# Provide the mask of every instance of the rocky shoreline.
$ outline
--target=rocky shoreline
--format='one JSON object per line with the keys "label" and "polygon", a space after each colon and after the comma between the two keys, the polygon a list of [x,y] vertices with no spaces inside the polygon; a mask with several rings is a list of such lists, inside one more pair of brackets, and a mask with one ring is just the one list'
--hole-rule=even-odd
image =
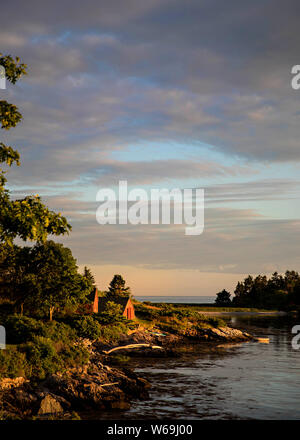
{"label": "rocky shoreline", "polygon": [[[0,410],[2,420],[11,418],[18,419],[40,419],[47,418],[66,419],[79,418],[74,411],[83,411],[92,409],[103,410],[119,409],[124,410],[129,409],[131,400],[136,399],[147,399],[150,383],[137,375],[130,369],[111,366],[111,357],[107,352],[114,346],[101,343],[83,340],[84,345],[89,349],[91,357],[89,363],[85,367],[72,369],[66,372],[53,374],[43,381],[36,383],[30,382],[22,378],[0,380]],[[254,339],[248,333],[228,327],[220,328],[206,328],[195,331],[188,331],[184,334],[158,333],[146,331],[136,331],[119,339],[117,346],[120,354],[134,356],[170,357],[178,356],[176,349],[188,343],[200,343],[205,342],[218,343],[245,342]]]}

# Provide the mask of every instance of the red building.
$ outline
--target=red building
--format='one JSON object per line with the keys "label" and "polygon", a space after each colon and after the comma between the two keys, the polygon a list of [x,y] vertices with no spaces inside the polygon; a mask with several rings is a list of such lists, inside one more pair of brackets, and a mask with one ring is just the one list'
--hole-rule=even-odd
{"label": "red building", "polygon": [[90,301],[91,299],[91,304],[88,305],[89,311],[92,313],[100,313],[104,311],[108,302],[113,302],[121,306],[122,315],[128,319],[135,319],[135,314],[134,307],[130,297],[126,296],[108,295],[103,297],[99,295],[97,288],[96,287],[94,291],[89,297]]}

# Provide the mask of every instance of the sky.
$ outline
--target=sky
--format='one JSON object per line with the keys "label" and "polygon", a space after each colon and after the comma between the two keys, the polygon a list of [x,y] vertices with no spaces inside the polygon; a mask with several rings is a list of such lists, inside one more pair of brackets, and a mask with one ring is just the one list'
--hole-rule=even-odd
{"label": "sky", "polygon": [[[72,234],[56,239],[71,248],[80,268],[86,265],[92,269],[100,290],[104,290],[115,273],[122,273],[136,295],[212,295],[224,288],[233,292],[235,284],[247,275],[300,269],[299,242],[300,225],[299,180],[300,154],[300,91],[291,87],[291,67],[300,63],[299,2],[274,0],[226,0],[114,0],[56,1],[18,0],[1,6],[0,52],[19,56],[28,66],[28,75],[15,85],[1,91],[1,97],[18,106],[23,115],[23,121],[14,129],[2,134],[2,141],[16,147],[21,155],[21,167],[10,170],[8,176],[9,187],[15,197],[38,193],[49,207],[65,215],[73,227]],[[205,227],[201,236],[184,235],[184,225],[98,225],[95,214],[99,205],[95,197],[100,188],[116,188],[120,180],[127,180],[130,188],[203,188],[205,195]]]}

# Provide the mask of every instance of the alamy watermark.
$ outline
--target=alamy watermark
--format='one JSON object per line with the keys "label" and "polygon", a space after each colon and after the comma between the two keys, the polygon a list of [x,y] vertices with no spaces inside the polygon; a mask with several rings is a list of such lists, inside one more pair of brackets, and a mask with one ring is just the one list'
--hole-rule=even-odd
{"label": "alamy watermark", "polygon": [[5,70],[4,66],[0,65],[0,89],[6,89],[6,79]]}
{"label": "alamy watermark", "polygon": [[291,73],[294,75],[291,81],[291,87],[295,90],[296,90],[300,89],[300,65],[294,65],[291,70]]}
{"label": "alamy watermark", "polygon": [[5,327],[0,325],[0,349],[5,349],[6,347],[6,332]]}
{"label": "alamy watermark", "polygon": [[292,348],[295,350],[299,350],[300,348],[300,325],[296,325],[292,327],[292,333],[295,334],[296,334],[292,339]]}
{"label": "alamy watermark", "polygon": [[173,224],[178,225],[186,224],[185,235],[201,235],[204,229],[204,189],[182,189],[177,188],[171,189],[150,189],[150,197],[145,189],[137,188],[128,191],[128,185],[126,180],[119,181],[118,191],[108,188],[100,189],[96,196],[96,200],[103,203],[97,208],[96,215],[96,220],[101,225],[109,224],[156,225],[160,224],[167,225]]}

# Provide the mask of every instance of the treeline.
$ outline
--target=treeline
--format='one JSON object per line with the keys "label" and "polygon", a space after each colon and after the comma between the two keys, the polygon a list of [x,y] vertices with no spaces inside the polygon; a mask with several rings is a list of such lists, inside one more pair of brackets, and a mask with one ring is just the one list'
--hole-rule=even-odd
{"label": "treeline", "polygon": [[294,307],[298,308],[300,305],[300,276],[298,272],[294,271],[286,271],[284,275],[279,274],[275,271],[269,279],[266,275],[259,275],[255,277],[248,275],[242,282],[238,282],[234,291],[234,296],[231,301],[231,293],[225,290],[217,293],[216,304],[223,305],[230,305],[242,307],[269,308],[273,308],[284,309]]}
{"label": "treeline", "polygon": [[[55,315],[63,313],[67,315],[80,311],[84,314],[85,306],[93,301],[96,284],[94,278],[90,270],[85,266],[83,274],[79,273],[76,261],[70,249],[50,240],[43,243],[39,243],[31,247],[27,246],[21,247],[16,245],[0,244],[0,315],[4,304],[12,306],[7,311],[40,318],[48,316],[51,322]],[[109,297],[118,296],[131,296],[130,287],[126,287],[126,282],[121,275],[115,274],[109,285],[108,291],[101,292],[101,294]],[[116,304],[109,305],[116,315],[121,313]]]}
{"label": "treeline", "polygon": [[71,250],[58,243],[49,240],[44,243],[39,243],[31,247],[27,246],[23,247],[0,244],[0,303],[7,301],[11,303],[14,312],[39,317],[49,316],[51,321],[55,311],[68,309],[70,312],[75,310],[79,305],[87,302],[87,298],[94,288],[94,283],[91,273],[86,267],[83,276],[78,271],[76,261],[72,255]]}

